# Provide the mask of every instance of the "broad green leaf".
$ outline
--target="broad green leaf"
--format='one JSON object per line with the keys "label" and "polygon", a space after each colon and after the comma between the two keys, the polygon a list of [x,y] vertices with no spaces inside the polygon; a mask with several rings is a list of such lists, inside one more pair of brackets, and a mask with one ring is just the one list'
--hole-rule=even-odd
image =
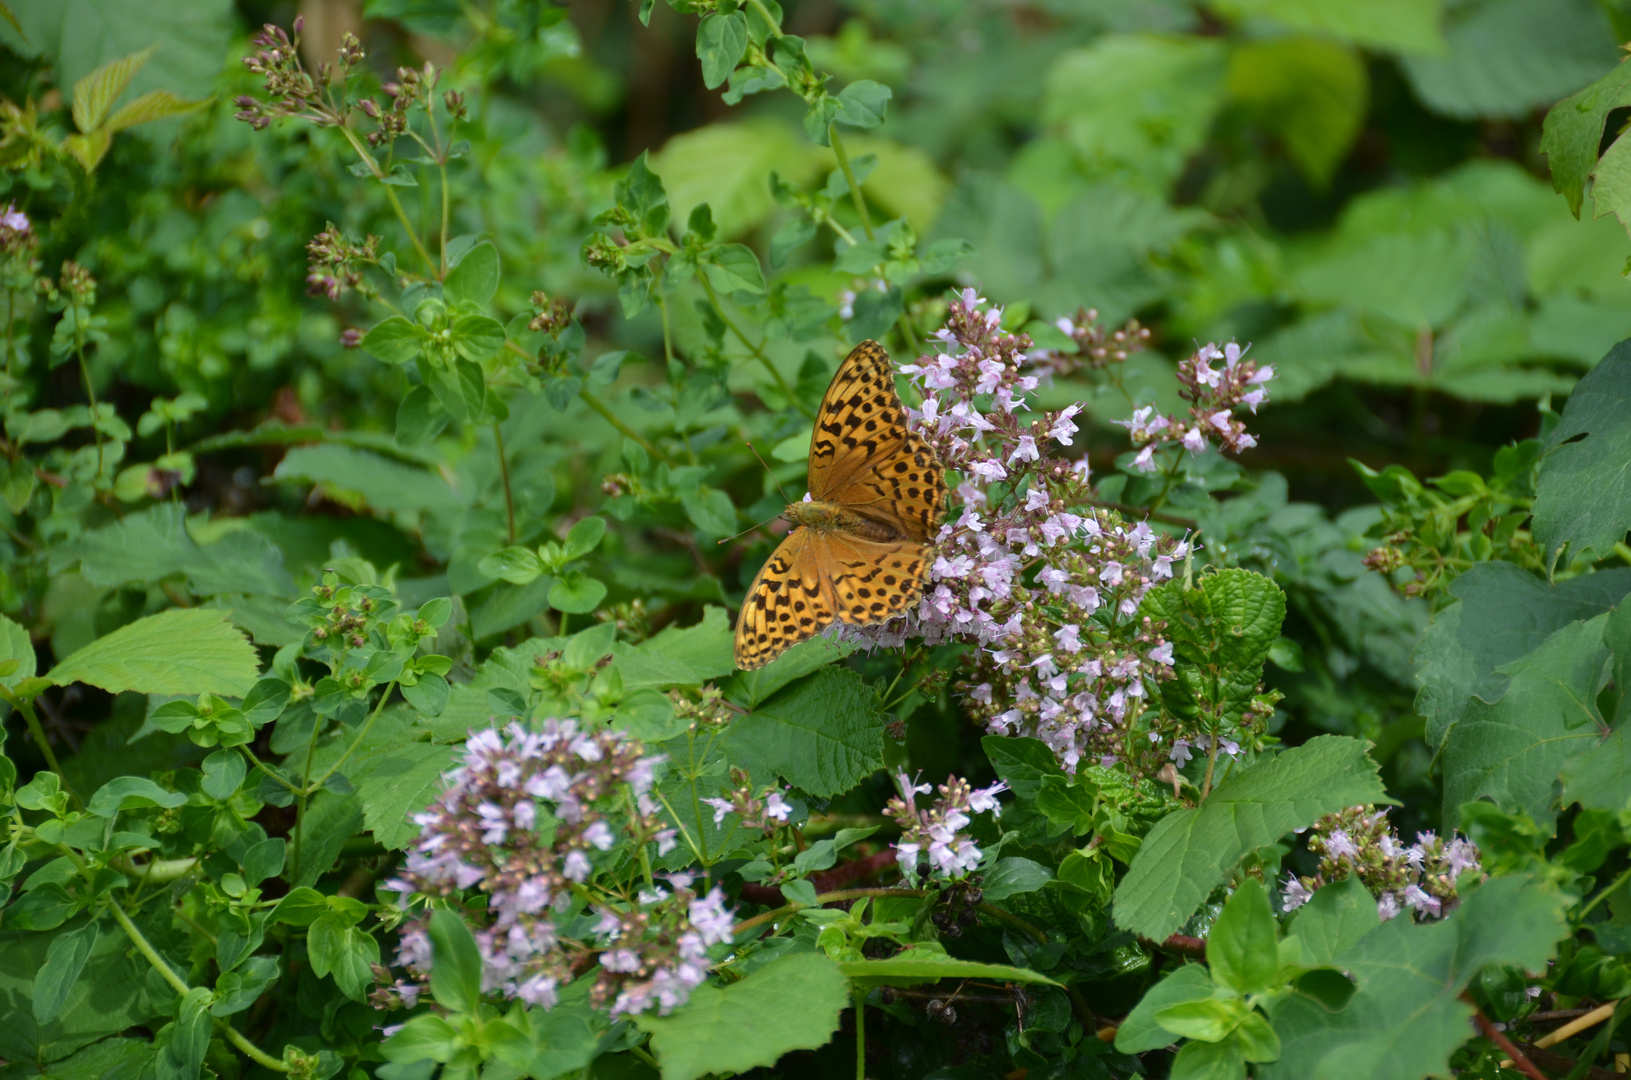
{"label": "broad green leaf", "polygon": [[699,25],[695,54],[701,60],[705,87],[711,90],[725,83],[744,55],[748,44],[747,23],[745,13],[739,11],[726,15],[717,13],[704,18]]}
{"label": "broad green leaf", "polygon": [[1175,714],[1190,720],[1214,718],[1229,724],[1239,723],[1256,691],[1270,647],[1278,640],[1285,613],[1285,596],[1272,580],[1251,570],[1228,569],[1199,576],[1191,589],[1179,577],[1149,592],[1141,608],[1142,614],[1167,623],[1166,636],[1174,645],[1175,678],[1161,682],[1162,699]]}
{"label": "broad green leaf", "polygon": [[1311,31],[1366,46],[1409,55],[1437,55],[1446,48],[1439,26],[1441,14],[1440,0],[1219,0],[1215,7],[1234,17],[1263,17],[1297,30]]}
{"label": "broad green leaf", "polygon": [[[721,607],[708,606],[697,624],[685,627],[670,626],[634,648],[615,644],[613,650],[621,665],[636,651],[652,676],[665,679],[677,675],[681,667],[699,682],[711,681],[730,674],[734,670],[733,637],[729,617]],[[638,678],[632,678],[630,669],[623,669],[625,689],[635,689],[642,685]],[[659,687],[659,683],[647,681],[643,685]]]}
{"label": "broad green leaf", "polygon": [[875,694],[856,673],[828,666],[788,686],[731,725],[727,738],[733,750],[756,772],[774,772],[798,788],[817,796],[831,796],[850,789],[883,764],[881,724]]}
{"label": "broad green leaf", "polygon": [[704,537],[722,537],[731,534],[737,528],[737,512],[728,494],[718,489],[704,486],[694,492],[682,494],[681,503],[688,517]]}
{"label": "broad green leaf", "polygon": [[85,579],[97,585],[118,586],[134,582],[148,583],[182,575],[195,595],[257,594],[292,600],[297,589],[283,564],[283,553],[262,534],[248,529],[232,529],[210,544],[200,544],[189,530],[183,505],[164,502],[99,529],[88,531],[50,551],[52,569],[59,574],[78,564]]}
{"label": "broad green leaf", "polygon": [[[491,302],[498,289],[500,278],[500,262],[497,248],[490,242],[484,241],[472,247],[449,273],[443,283],[444,295],[450,304],[469,302],[483,307]],[[503,335],[501,326],[498,340],[502,345]]]}
{"label": "broad green leaf", "polygon": [[[36,674],[37,656],[27,630],[4,615],[0,615],[0,663],[16,661],[10,672],[0,676],[0,682],[9,687],[15,687],[21,680],[33,678]],[[0,703],[0,709],[9,708]]]}
{"label": "broad green leaf", "polygon": [[[1213,116],[1222,103],[1226,54],[1221,41],[1197,37],[1167,37],[1150,34],[1109,34],[1088,45],[1061,52],[1049,72],[1043,106],[1043,121],[1058,128],[1097,175],[1123,174],[1163,188],[1176,179],[1193,152],[1203,143]],[[989,250],[978,238],[966,233],[982,251]]]}
{"label": "broad green leaf", "polygon": [[194,112],[206,106],[206,101],[183,100],[165,90],[155,90],[142,95],[120,107],[105,122],[105,131],[117,132],[142,124]]}
{"label": "broad green leaf", "polygon": [[378,942],[368,933],[356,925],[348,926],[331,915],[327,914],[313,921],[308,931],[308,952],[313,972],[320,977],[332,975],[336,984],[345,995],[355,1001],[364,1001],[368,989],[375,982],[371,966],[379,963],[381,954]]}
{"label": "broad green leaf", "polygon": [[548,598],[549,605],[556,610],[572,614],[583,614],[595,611],[606,597],[608,590],[606,584],[575,571],[555,580],[549,591]]}
{"label": "broad green leaf", "polygon": [[1216,983],[1243,996],[1265,993],[1277,987],[1279,982],[1278,928],[1263,883],[1258,878],[1246,877],[1227,902],[1207,938],[1207,957]]}
{"label": "broad green leaf", "polygon": [[763,273],[756,256],[751,249],[741,244],[732,243],[722,245],[705,253],[700,260],[700,268],[714,288],[724,293],[744,292],[757,295],[764,293],[766,287]]}
{"label": "broad green leaf", "polygon": [[[0,1026],[0,1056],[14,1061],[57,1061],[88,1045],[155,1018],[159,1012],[147,993],[148,962],[131,948],[128,937],[116,931],[98,935],[77,977],[70,985],[53,1021],[41,1022],[33,1015],[34,983],[47,966],[49,954],[58,935],[8,928],[0,933],[0,1015],[7,1018]],[[151,924],[138,918],[138,924],[147,934],[155,931]]]}
{"label": "broad green leaf", "polygon": [[1546,439],[1546,451],[1537,480],[1533,516],[1533,533],[1554,565],[1565,546],[1571,557],[1607,555],[1631,527],[1631,471],[1624,467],[1631,454],[1631,411],[1625,404],[1631,397],[1631,343],[1620,343],[1574,387],[1558,422]]}
{"label": "broad green leaf", "polygon": [[631,164],[624,178],[615,185],[615,193],[619,205],[630,212],[634,219],[633,229],[637,235],[652,236],[665,236],[670,216],[670,206],[662,178],[648,166],[647,153],[643,152]]}
{"label": "broad green leaf", "polygon": [[1176,1041],[1174,1035],[1154,1021],[1155,1014],[1173,1005],[1209,999],[1214,991],[1214,985],[1206,967],[1200,964],[1183,964],[1149,989],[1117,1029],[1114,1048],[1123,1053],[1138,1054],[1168,1046]]}
{"label": "broad green leaf", "polygon": [[1491,0],[1485,3],[1452,5],[1444,29],[1447,51],[1441,56],[1405,56],[1401,65],[1417,95],[1433,112],[1467,120],[1487,118],[1520,118],[1582,88],[1616,66],[1615,33],[1604,10],[1589,0],[1561,0],[1541,5],[1528,0]]}
{"label": "broad green leaf", "polygon": [[228,623],[222,612],[195,608],[171,610],[135,621],[81,648],[56,665],[45,677],[59,686],[81,681],[115,693],[126,691],[166,695],[210,693],[236,697],[244,695],[255,682],[258,672],[258,657],[247,639]]}
{"label": "broad green leaf", "polygon": [[1368,77],[1363,61],[1355,49],[1316,37],[1289,37],[1244,42],[1230,55],[1227,88],[1232,99],[1248,105],[1265,125],[1278,134],[1301,173],[1315,184],[1326,184],[1351,147],[1364,122],[1368,101]]}
{"label": "broad green leaf", "polygon": [[288,879],[296,885],[311,886],[335,864],[345,843],[362,828],[362,812],[354,796],[343,796],[326,788],[312,797],[303,816],[299,847],[291,847],[288,859],[292,869]]}
{"label": "broad green leaf", "polygon": [[269,956],[253,956],[236,969],[221,974],[217,980],[215,990],[216,1000],[210,1007],[211,1016],[225,1017],[248,1009],[278,979],[280,972],[277,960]]}
{"label": "broad green leaf", "polygon": [[1053,751],[1038,739],[995,736],[985,736],[980,743],[997,774],[1006,782],[1017,797],[1034,801],[1040,794],[1044,777],[1050,776],[1063,777],[1063,772]]}
{"label": "broad green leaf", "polygon": [[1192,1041],[1184,1045],[1175,1059],[1168,1080],[1244,1080],[1245,1074],[1243,1052],[1238,1040],[1231,1037],[1220,1042],[1208,1042]]}
{"label": "broad green leaf", "polygon": [[482,959],[474,938],[461,917],[452,911],[441,909],[432,913],[429,930],[434,954],[431,978],[431,990],[438,1004],[452,1011],[474,1012],[481,1000]]}
{"label": "broad green leaf", "polygon": [[1564,914],[1568,899],[1525,876],[1497,877],[1483,884],[1442,921],[1420,925],[1403,916],[1380,924],[1334,959],[1334,966],[1351,973],[1359,987],[1346,1007],[1334,1013],[1309,996],[1294,994],[1277,999],[1270,1007],[1270,1019],[1284,1049],[1278,1062],[1258,1066],[1256,1075],[1267,1080],[1414,1080],[1423,1076],[1450,1076],[1449,1056],[1471,1037],[1471,1007],[1458,999],[1461,991],[1487,967],[1500,964],[1531,971],[1544,970],[1555,943],[1569,933]]}
{"label": "broad green leaf", "polygon": [[154,807],[176,808],[188,801],[185,794],[167,790],[150,779],[126,776],[112,780],[103,785],[90,799],[86,808],[88,812],[96,816],[113,819],[121,810]]}
{"label": "broad green leaf", "polygon": [[385,363],[396,364],[406,364],[415,359],[429,338],[429,333],[425,328],[400,315],[393,315],[373,326],[362,339],[361,346],[366,352]]}
{"label": "broad green leaf", "polygon": [[1556,631],[1570,624],[1592,619],[1614,608],[1631,589],[1631,569],[1616,568],[1570,579],[1555,586],[1511,563],[1498,561],[1478,564],[1452,582],[1449,593],[1462,602],[1442,609],[1423,635],[1414,657],[1420,686],[1415,710],[1427,720],[1427,743],[1436,750],[1454,725],[1467,715],[1475,699],[1493,705],[1507,692],[1511,677],[1499,670],[1531,653]]}
{"label": "broad green leaf", "polygon": [[1016,982],[1060,985],[1052,978],[1024,968],[958,959],[926,949],[910,949],[892,958],[842,962],[837,964],[838,970],[845,976],[867,986],[907,986],[953,978],[987,979],[1002,982]]}
{"label": "broad green leaf", "polygon": [[[1555,191],[1564,195],[1572,212],[1578,218],[1583,200],[1585,183],[1599,167],[1599,150],[1609,115],[1616,109],[1631,105],[1631,70],[1622,63],[1585,88],[1560,101],[1549,110],[1544,121],[1540,150],[1546,155]],[[1617,208],[1599,202],[1594,215],[1599,217]],[[1617,139],[1610,150],[1620,145]],[[1623,225],[1627,217],[1620,215]]]}
{"label": "broad green leaf", "polygon": [[1124,929],[1157,940],[1166,938],[1191,915],[1242,856],[1328,814],[1357,804],[1390,802],[1362,741],[1338,736],[1323,736],[1226,777],[1199,808],[1170,812],[1149,832],[1115,894],[1115,922]]}
{"label": "broad green leaf", "polygon": [[1320,887],[1309,902],[1295,912],[1286,935],[1299,941],[1301,963],[1305,966],[1328,965],[1380,924],[1376,899],[1356,876]]}
{"label": "broad green leaf", "polygon": [[322,894],[311,888],[302,886],[292,889],[275,904],[269,916],[271,922],[307,927],[329,910],[326,900]]}
{"label": "broad green leaf", "polygon": [[692,1080],[711,1073],[740,1072],[774,1063],[789,1051],[823,1047],[837,1030],[839,1016],[848,1003],[845,980],[835,963],[816,953],[797,953],[773,961],[736,983],[722,989],[705,983],[694,990],[688,1003],[665,1017],[645,1013],[634,1018],[639,1028],[651,1034],[651,1045],[662,1068],[663,1080]]}
{"label": "broad green leaf", "polygon": [[1557,631],[1533,652],[1496,670],[1512,680],[1503,697],[1491,704],[1474,697],[1461,721],[1450,729],[1443,746],[1445,827],[1458,822],[1460,804],[1488,797],[1504,810],[1525,812],[1544,828],[1550,828],[1559,810],[1553,787],[1566,760],[1596,745],[1606,728],[1595,701],[1608,651],[1602,640],[1606,615],[1587,622],[1574,623]]}
{"label": "broad green leaf", "polygon": [[788,182],[802,187],[824,169],[822,154],[779,121],[759,121],[707,124],[671,138],[651,160],[651,168],[660,173],[676,216],[683,221],[698,204],[709,203],[721,238],[734,238],[764,221],[776,208],[765,178],[774,169]]}
{"label": "broad green leaf", "polygon": [[[1407,327],[1442,326],[1466,304],[1472,268],[1478,253],[1476,234],[1464,228],[1439,228],[1422,231],[1383,232],[1346,245],[1331,245],[1298,269],[1292,283],[1297,294],[1306,301],[1343,306],[1361,313],[1378,315]],[[1414,363],[1407,365],[1395,381],[1422,378]]]}
{"label": "broad green leaf", "polygon": [[93,918],[73,930],[59,932],[52,938],[43,967],[36,973],[32,994],[33,1017],[39,1024],[50,1024],[60,1014],[74,985],[78,980],[95,945],[99,931],[97,921]]}
{"label": "broad green leaf", "polygon": [[415,742],[384,754],[366,764],[362,770],[347,770],[358,789],[356,797],[361,805],[364,824],[382,846],[394,850],[405,848],[418,836],[419,829],[409,819],[409,815],[423,809],[439,792],[441,775],[453,765],[454,747],[442,744]]}
{"label": "broad green leaf", "polygon": [[79,131],[89,133],[101,127],[113,103],[123,92],[152,55],[153,46],[106,64],[75,82],[72,98],[72,114]]}
{"label": "broad green leaf", "polygon": [[356,492],[367,506],[382,513],[458,513],[464,508],[464,497],[452,489],[444,478],[436,472],[354,448],[332,444],[315,447],[297,447],[286,454],[273,474],[277,481],[309,484],[320,483],[342,492]]}
{"label": "broad green leaf", "polygon": [[1012,896],[1037,891],[1055,876],[1047,867],[1032,860],[1017,856],[1009,856],[1001,859],[985,873],[981,885],[981,890],[986,901],[1004,900]]}
{"label": "broad green leaf", "polygon": [[420,385],[411,389],[402,399],[397,411],[395,435],[399,444],[405,447],[423,446],[436,436],[446,425],[451,416],[427,386]]}
{"label": "broad green leaf", "polygon": [[1244,998],[1238,996],[1215,994],[1210,998],[1171,1004],[1153,1013],[1154,1021],[1175,1036],[1212,1043],[1222,1042],[1242,1022],[1250,1010]]}
{"label": "broad green leaf", "polygon": [[836,97],[840,108],[835,118],[835,122],[865,129],[877,127],[884,122],[892,92],[889,87],[870,80],[860,80],[846,86]]}
{"label": "broad green leaf", "polygon": [[460,356],[466,360],[479,363],[496,355],[504,346],[505,339],[504,326],[496,320],[486,315],[468,315],[459,318],[452,327],[454,345]]}
{"label": "broad green leaf", "polygon": [[569,531],[563,545],[564,556],[568,559],[580,559],[592,552],[600,543],[606,532],[606,523],[604,518],[592,516],[576,522]]}

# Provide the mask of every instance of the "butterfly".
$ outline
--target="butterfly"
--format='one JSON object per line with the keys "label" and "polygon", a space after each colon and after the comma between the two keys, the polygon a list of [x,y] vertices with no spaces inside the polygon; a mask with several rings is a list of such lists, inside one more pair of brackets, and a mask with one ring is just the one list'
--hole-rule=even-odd
{"label": "butterfly", "polygon": [[783,516],[795,526],[754,578],[739,615],[735,640],[735,663],[742,670],[761,668],[795,644],[815,636],[836,621],[852,625],[876,624],[905,613],[921,595],[935,549],[932,540],[944,520],[946,488],[943,469],[928,445],[906,426],[906,413],[894,387],[894,370],[883,347],[870,339],[857,345],[836,372],[817,414],[808,467],[807,500],[788,504]]}

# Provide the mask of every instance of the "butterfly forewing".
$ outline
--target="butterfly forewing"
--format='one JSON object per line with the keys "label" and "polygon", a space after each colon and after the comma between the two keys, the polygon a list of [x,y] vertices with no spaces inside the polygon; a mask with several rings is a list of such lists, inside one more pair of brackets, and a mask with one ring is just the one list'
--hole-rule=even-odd
{"label": "butterfly forewing", "polygon": [[889,455],[907,438],[904,410],[895,389],[893,369],[882,346],[871,340],[862,342],[853,349],[834,376],[817,415],[808,467],[809,489],[816,500],[839,501],[833,495],[869,464]]}

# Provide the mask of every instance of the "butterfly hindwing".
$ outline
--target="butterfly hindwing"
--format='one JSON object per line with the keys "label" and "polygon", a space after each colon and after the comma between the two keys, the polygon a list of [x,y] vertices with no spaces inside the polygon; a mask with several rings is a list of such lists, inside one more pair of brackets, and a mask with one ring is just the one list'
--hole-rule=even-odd
{"label": "butterfly hindwing", "polygon": [[812,637],[830,625],[836,617],[830,574],[820,542],[823,538],[808,528],[799,528],[788,535],[767,560],[750,587],[739,616],[735,639],[735,665],[741,670],[753,670],[769,662],[792,645]]}
{"label": "butterfly hindwing", "polygon": [[934,545],[909,540],[876,542],[836,533],[827,538],[832,554],[832,585],[838,619],[852,625],[871,625],[902,615],[917,601],[927,575]]}

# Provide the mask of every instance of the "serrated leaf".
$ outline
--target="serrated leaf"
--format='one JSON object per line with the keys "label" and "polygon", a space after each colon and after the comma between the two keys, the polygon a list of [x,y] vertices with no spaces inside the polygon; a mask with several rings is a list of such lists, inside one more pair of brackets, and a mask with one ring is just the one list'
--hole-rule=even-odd
{"label": "serrated leaf", "polygon": [[[1572,212],[1578,217],[1583,200],[1585,183],[1598,168],[1599,150],[1609,115],[1616,109],[1631,105],[1631,68],[1622,62],[1593,83],[1555,104],[1545,116],[1540,149],[1547,158],[1554,189],[1565,196]],[[1599,205],[1595,217],[1609,212],[1610,207]],[[1610,150],[1620,144],[1617,139]]]}
{"label": "serrated leaf", "polygon": [[774,772],[798,788],[818,796],[832,796],[850,789],[882,765],[882,731],[875,693],[852,671],[826,667],[792,684],[732,724],[727,739],[735,753],[757,771]]}
{"label": "serrated leaf", "polygon": [[261,533],[237,529],[211,544],[199,544],[188,530],[184,506],[167,502],[127,516],[116,523],[90,531],[51,550],[50,558],[53,571],[59,573],[78,565],[82,575],[95,585],[118,586],[133,582],[152,583],[183,574],[194,595],[253,594],[291,600],[297,589],[284,566],[282,551]]}
{"label": "serrated leaf", "polygon": [[1278,637],[1285,615],[1285,596],[1270,578],[1239,568],[1200,575],[1189,589],[1179,577],[1149,592],[1140,610],[1144,615],[1167,623],[1165,634],[1174,646],[1175,678],[1160,683],[1163,702],[1177,715],[1193,721],[1203,718],[1238,725],[1255,695],[1268,654]]}
{"label": "serrated leaf", "polygon": [[1596,745],[1606,728],[1595,701],[1608,651],[1602,637],[1607,615],[1559,629],[1533,652],[1496,670],[1512,680],[1502,697],[1492,704],[1473,697],[1462,720],[1448,731],[1442,753],[1444,776],[1444,820],[1447,828],[1458,823],[1460,804],[1488,797],[1504,810],[1524,812],[1548,830],[1559,812],[1553,789],[1566,760]]}
{"label": "serrated leaf", "polygon": [[1226,777],[1199,808],[1176,810],[1159,821],[1146,837],[1115,894],[1114,910],[1117,926],[1160,941],[1172,933],[1191,915],[1242,856],[1328,814],[1353,805],[1390,802],[1362,741],[1338,736],[1323,736]]}
{"label": "serrated leaf", "polygon": [[1631,384],[1631,340],[1616,345],[1573,389],[1556,426],[1548,435],[1538,477],[1533,511],[1533,533],[1553,565],[1565,546],[1573,557],[1592,553],[1601,558],[1624,539],[1631,524],[1631,471],[1624,466],[1631,457]]}
{"label": "serrated leaf", "polygon": [[171,610],[135,621],[74,652],[44,676],[59,686],[82,681],[114,693],[126,691],[165,695],[186,695],[207,693],[241,698],[257,680],[259,663],[255,650],[241,632],[232,627],[222,612],[195,608]]}
{"label": "serrated leaf", "polygon": [[386,513],[457,513],[465,507],[464,498],[437,472],[351,447],[329,444],[315,447],[297,447],[287,453],[274,472],[274,478],[282,482],[323,483],[343,491],[357,492],[373,510]]}
{"label": "serrated leaf", "polygon": [[194,112],[205,106],[208,102],[183,100],[164,90],[154,90],[140,96],[122,106],[107,119],[104,129],[110,132],[118,132],[137,125]]}
{"label": "serrated leaf", "polygon": [[101,128],[114,100],[127,88],[130,82],[151,56],[156,46],[151,46],[140,51],[105,64],[76,82],[72,93],[72,112],[76,125],[82,133],[89,134]]}
{"label": "serrated leaf", "polygon": [[1449,1056],[1472,1036],[1471,1007],[1459,999],[1460,992],[1485,969],[1496,964],[1530,971],[1543,971],[1556,943],[1570,932],[1564,917],[1567,898],[1524,875],[1487,880],[1444,920],[1420,925],[1405,916],[1380,924],[1334,959],[1334,966],[1353,975],[1359,987],[1345,1008],[1334,1012],[1306,994],[1284,995],[1268,1006],[1270,1019],[1283,1047],[1279,1061],[1255,1067],[1261,1080],[1410,1080],[1424,1076],[1450,1076]]}
{"label": "serrated leaf", "polygon": [[422,809],[439,793],[441,774],[453,765],[454,748],[449,745],[415,742],[386,753],[373,761],[353,779],[357,786],[357,801],[361,804],[364,823],[381,845],[394,851],[406,848],[420,831],[409,819],[409,815]]}
{"label": "serrated leaf", "polygon": [[789,1051],[823,1047],[837,1029],[839,1016],[849,1001],[844,977],[834,963],[818,953],[798,953],[773,961],[725,989],[706,984],[696,987],[687,1003],[666,1018],[646,1013],[634,1018],[638,1026],[652,1035],[651,1044],[662,1068],[663,1080],[692,1080],[711,1073],[739,1072],[774,1063]]}
{"label": "serrated leaf", "polygon": [[1236,18],[1262,17],[1295,29],[1312,31],[1358,44],[1411,55],[1435,55],[1444,51],[1445,45],[1439,26],[1441,11],[1440,0],[1221,0],[1216,5],[1220,11]]}
{"label": "serrated leaf", "polygon": [[87,134],[73,134],[64,138],[63,146],[80,164],[87,173],[93,173],[111,146],[112,133],[104,128]]}

